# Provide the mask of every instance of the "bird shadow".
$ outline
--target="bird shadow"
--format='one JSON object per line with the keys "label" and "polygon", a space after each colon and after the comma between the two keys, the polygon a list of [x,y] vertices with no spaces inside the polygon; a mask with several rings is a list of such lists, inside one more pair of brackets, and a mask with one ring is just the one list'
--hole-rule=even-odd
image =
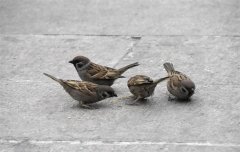
{"label": "bird shadow", "polygon": [[140,99],[137,101],[133,103],[132,102],[137,99],[133,96],[131,96],[123,98],[125,99],[124,103],[125,101],[125,105],[134,106],[140,106],[151,105],[150,101],[151,100],[147,98],[145,99]]}
{"label": "bird shadow", "polygon": [[173,98],[175,99],[171,99],[169,100],[168,98],[168,101],[173,102],[177,104],[191,104],[195,103],[196,99],[194,98],[185,99],[181,99]]}
{"label": "bird shadow", "polygon": [[75,105],[71,106],[72,109],[83,110],[93,110],[104,109],[109,108],[109,106],[105,104],[101,103],[94,103],[90,105],[87,106],[89,107],[85,107],[81,106],[78,102],[78,104],[73,104]]}

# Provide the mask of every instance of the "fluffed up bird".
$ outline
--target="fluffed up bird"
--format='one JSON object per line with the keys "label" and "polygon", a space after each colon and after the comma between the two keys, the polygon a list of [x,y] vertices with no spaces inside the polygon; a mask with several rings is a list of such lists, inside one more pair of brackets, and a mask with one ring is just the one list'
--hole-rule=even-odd
{"label": "fluffed up bird", "polygon": [[194,93],[195,89],[195,85],[194,83],[189,77],[182,73],[178,71],[175,71],[175,70],[172,63],[167,63],[169,62],[165,63],[164,62],[164,67],[166,70],[169,76],[169,80],[167,84],[167,88],[170,93],[178,99],[181,100],[186,100],[190,98]]}
{"label": "fluffed up bird", "polygon": [[133,104],[137,102],[138,100],[143,99],[152,95],[153,95],[155,88],[159,83],[169,78],[170,77],[166,77],[155,80],[155,81],[150,78],[150,77],[142,75],[137,75],[132,77],[128,80],[128,84],[127,84],[130,91],[136,98],[137,99],[132,102],[127,104]]}
{"label": "fluffed up bird", "polygon": [[55,77],[45,73],[43,73],[43,74],[59,83],[70,96],[74,99],[78,101],[79,101],[80,106],[84,108],[92,108],[88,105],[94,103],[95,103],[101,100],[112,97],[116,97],[117,96],[114,91],[110,86],[100,85],[95,84],[90,82],[81,81],[73,80],[64,80],[56,78]]}
{"label": "fluffed up bird", "polygon": [[76,69],[80,78],[84,81],[87,81],[102,85],[106,85],[110,86],[113,85],[114,81],[119,78],[124,78],[124,76],[122,76],[123,73],[129,69],[139,65],[138,62],[128,65],[119,69],[116,69],[96,64],[90,61],[87,57],[82,56],[78,56],[73,59],[74,60],[69,61],[69,63],[72,63]]}

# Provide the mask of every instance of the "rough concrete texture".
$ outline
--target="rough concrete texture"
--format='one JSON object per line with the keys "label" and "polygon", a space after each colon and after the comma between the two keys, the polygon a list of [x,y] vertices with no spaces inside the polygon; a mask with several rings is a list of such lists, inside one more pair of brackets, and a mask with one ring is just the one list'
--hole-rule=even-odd
{"label": "rough concrete texture", "polygon": [[240,3],[239,0],[153,0],[148,1],[144,0],[123,0],[119,1],[103,0],[100,1],[96,0],[78,1],[80,0],[33,0],[35,1],[29,0],[1,0],[0,16],[1,20],[0,26],[1,26],[0,32],[8,34],[11,33],[21,34],[25,33],[30,34],[67,34],[100,35],[170,35],[240,35],[239,23],[240,23],[239,17],[240,11],[239,7]]}
{"label": "rough concrete texture", "polygon": [[[239,17],[240,6],[239,2],[234,0],[224,1],[194,1],[190,0],[152,1],[113,1],[109,0],[97,1],[34,1],[26,0],[24,1],[0,1],[0,14],[1,18],[0,27],[0,78],[1,82],[0,91],[0,151],[6,152],[39,151],[139,151],[203,152],[215,151],[220,152],[240,152],[240,146],[240,81],[238,77],[240,73],[240,65],[239,61],[240,53]],[[77,102],[67,95],[59,85],[41,73],[45,72],[64,79],[80,79],[72,65],[67,62],[79,54],[87,56],[95,62],[112,67],[120,67],[133,62],[139,61],[141,65],[125,73],[126,79],[119,79],[113,86],[119,97],[104,100],[94,105],[98,109],[94,110],[80,109]],[[154,96],[136,106],[125,105],[125,101],[132,100],[126,84],[128,78],[136,74],[145,74],[155,79],[167,75],[162,66],[165,61],[173,62],[176,69],[187,74],[195,81],[197,88],[191,102],[184,102],[168,101],[166,82],[162,83],[156,88]],[[136,34],[142,36],[135,39]]]}

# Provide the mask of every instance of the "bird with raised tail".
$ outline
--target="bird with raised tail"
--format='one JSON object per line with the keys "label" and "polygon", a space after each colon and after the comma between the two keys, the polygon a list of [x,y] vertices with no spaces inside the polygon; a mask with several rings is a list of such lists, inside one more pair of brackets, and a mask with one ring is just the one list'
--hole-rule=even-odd
{"label": "bird with raised tail", "polygon": [[155,80],[155,81],[150,78],[150,77],[143,75],[138,75],[134,76],[129,79],[127,84],[130,91],[136,98],[134,101],[126,103],[129,104],[134,104],[138,101],[147,97],[152,96],[157,85],[158,84],[163,81],[169,78],[170,77],[166,77]]}
{"label": "bird with raised tail", "polygon": [[[194,93],[196,88],[194,83],[189,77],[182,73],[178,71],[175,71],[175,70],[172,63],[168,63],[168,62],[163,64],[166,71],[167,71],[169,78],[169,80],[167,84],[167,88],[170,93],[178,99],[183,100],[188,100]],[[170,96],[169,95],[169,100],[172,100]]]}
{"label": "bird with raised tail", "polygon": [[114,81],[119,78],[124,78],[124,76],[122,76],[123,73],[129,69],[139,65],[138,61],[134,63],[118,69],[111,68],[106,66],[103,66],[92,62],[86,57],[82,56],[78,56],[73,59],[74,60],[69,61],[69,63],[72,63],[77,71],[79,76],[83,81],[87,81],[102,85],[106,85],[110,86],[113,85]]}
{"label": "bird with raised tail", "polygon": [[45,73],[42,73],[46,76],[54,80],[59,83],[70,96],[74,99],[78,101],[79,101],[80,106],[84,108],[92,108],[88,105],[94,103],[95,103],[104,99],[117,96],[114,91],[110,86],[94,84],[94,83],[82,81],[72,80],[64,80],[56,78],[55,77]]}

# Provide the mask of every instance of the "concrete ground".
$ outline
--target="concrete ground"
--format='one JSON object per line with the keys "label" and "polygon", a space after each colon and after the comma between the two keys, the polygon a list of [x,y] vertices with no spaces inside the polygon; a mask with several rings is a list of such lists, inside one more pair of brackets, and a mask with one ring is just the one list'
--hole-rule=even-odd
{"label": "concrete ground", "polygon": [[[187,152],[240,152],[240,146],[240,61],[240,0],[123,0],[119,1],[107,0],[34,0],[0,0],[0,78],[1,82],[0,91],[0,152],[12,152],[79,151],[126,151],[135,152],[152,151]],[[126,79],[119,79],[113,86],[119,97],[101,101],[95,105],[99,109],[93,110],[80,109],[77,102],[67,95],[59,85],[43,75],[43,71],[64,79],[79,79],[75,69],[67,62],[77,55],[85,55],[97,63],[113,67],[120,67],[133,62],[139,61],[141,65],[125,73]],[[126,83],[129,77],[138,74],[144,74],[156,79],[166,75],[162,65],[166,61],[174,62],[175,68],[190,76],[195,81],[197,88],[191,102],[169,102],[165,82],[156,87],[154,96],[138,106],[124,105],[131,98]]]}

